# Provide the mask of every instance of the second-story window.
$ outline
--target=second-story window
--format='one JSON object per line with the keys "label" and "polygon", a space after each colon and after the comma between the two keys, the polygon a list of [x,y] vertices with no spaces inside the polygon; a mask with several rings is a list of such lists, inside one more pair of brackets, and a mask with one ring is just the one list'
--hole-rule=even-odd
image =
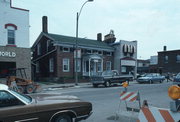
{"label": "second-story window", "polygon": [[177,55],[176,58],[176,62],[179,63],[180,63],[180,55]]}
{"label": "second-story window", "polygon": [[70,48],[66,47],[63,47],[63,52],[70,52]]}
{"label": "second-story window", "polygon": [[38,43],[37,48],[37,55],[41,55],[41,45],[42,44]]}
{"label": "second-story window", "polygon": [[10,29],[6,30],[8,31],[8,44],[11,45],[15,45],[15,30]]}
{"label": "second-story window", "polygon": [[167,63],[168,63],[168,56],[165,56],[164,58],[164,62]]}

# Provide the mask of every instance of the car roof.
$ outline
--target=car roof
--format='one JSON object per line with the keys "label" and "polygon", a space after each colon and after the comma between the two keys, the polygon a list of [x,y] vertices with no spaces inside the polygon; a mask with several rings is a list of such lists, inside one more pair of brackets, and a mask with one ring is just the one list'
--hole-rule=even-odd
{"label": "car roof", "polygon": [[8,86],[4,84],[0,84],[0,90],[8,90]]}

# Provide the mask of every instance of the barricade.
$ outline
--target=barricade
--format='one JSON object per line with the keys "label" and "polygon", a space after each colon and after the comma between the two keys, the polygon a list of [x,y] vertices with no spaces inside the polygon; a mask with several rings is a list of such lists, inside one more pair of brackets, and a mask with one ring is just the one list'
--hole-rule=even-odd
{"label": "barricade", "polygon": [[137,122],[180,122],[180,112],[173,112],[168,109],[153,107],[142,107],[139,114]]}

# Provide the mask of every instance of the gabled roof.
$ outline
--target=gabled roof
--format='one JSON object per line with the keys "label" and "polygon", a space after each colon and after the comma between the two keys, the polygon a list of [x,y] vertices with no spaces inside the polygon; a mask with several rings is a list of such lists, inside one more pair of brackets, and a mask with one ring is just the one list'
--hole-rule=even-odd
{"label": "gabled roof", "polygon": [[[78,42],[77,40],[78,46],[90,47],[97,48],[101,48],[110,50],[114,50],[114,48],[110,46],[106,43],[104,42],[91,39],[79,38],[78,37]],[[47,35],[52,38],[53,38],[55,42],[53,43],[58,44],[66,44],[75,45],[76,43],[76,38],[74,37],[67,36],[54,34],[48,33]]]}

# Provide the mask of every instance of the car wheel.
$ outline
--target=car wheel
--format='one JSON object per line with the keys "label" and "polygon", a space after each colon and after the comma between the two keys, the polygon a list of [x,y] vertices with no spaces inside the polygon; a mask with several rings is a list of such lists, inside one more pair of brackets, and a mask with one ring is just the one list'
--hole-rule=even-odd
{"label": "car wheel", "polygon": [[54,122],[72,122],[72,118],[68,115],[64,114],[63,115],[59,115],[55,120]]}
{"label": "car wheel", "polygon": [[104,85],[106,86],[104,87],[109,87],[110,86],[110,82],[108,81],[106,81]]}
{"label": "car wheel", "polygon": [[33,85],[28,85],[26,88],[26,92],[29,94],[33,93],[35,88]]}
{"label": "car wheel", "polygon": [[18,92],[23,93],[25,92],[25,88],[22,86],[17,86],[18,88]]}
{"label": "car wheel", "polygon": [[93,87],[96,88],[99,86],[97,84],[93,84]]}

